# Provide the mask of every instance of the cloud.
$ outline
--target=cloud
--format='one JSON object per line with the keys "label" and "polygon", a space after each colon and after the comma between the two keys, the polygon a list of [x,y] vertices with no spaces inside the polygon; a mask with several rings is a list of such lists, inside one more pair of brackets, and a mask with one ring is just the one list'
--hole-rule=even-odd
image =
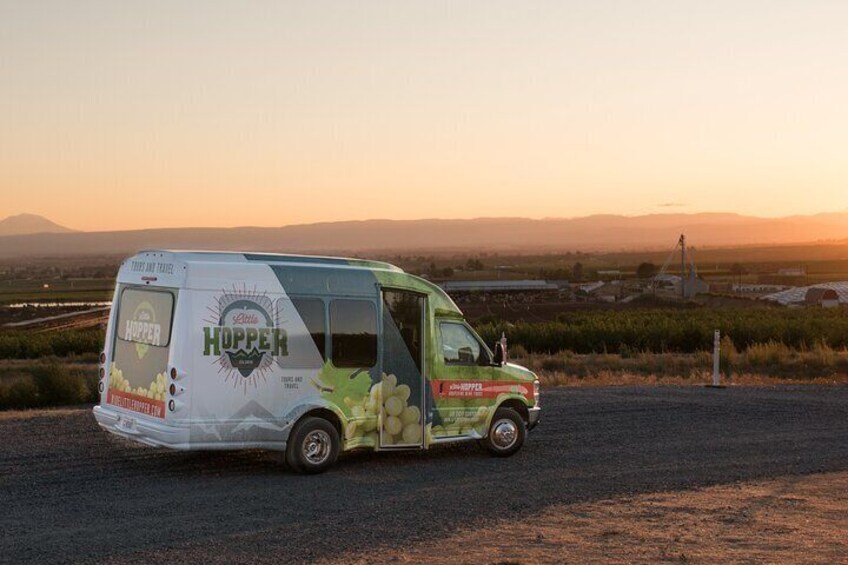
{"label": "cloud", "polygon": [[676,202],[666,202],[668,203],[663,203],[656,205],[659,207],[665,208],[670,207],[683,207],[688,206],[684,203]]}

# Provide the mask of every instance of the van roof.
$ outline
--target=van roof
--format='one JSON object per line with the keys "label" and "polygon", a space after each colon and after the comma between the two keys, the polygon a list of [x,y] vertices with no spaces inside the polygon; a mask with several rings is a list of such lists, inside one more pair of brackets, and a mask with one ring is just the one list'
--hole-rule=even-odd
{"label": "van roof", "polygon": [[437,315],[450,316],[462,316],[461,311],[443,289],[430,281],[405,272],[398,267],[386,262],[353,258],[226,251],[205,251],[150,249],[141,251],[124,261],[118,274],[118,282],[122,284],[149,284],[153,282],[157,286],[181,287],[186,284],[189,264],[229,264],[235,266],[239,264],[303,267],[324,267],[358,271],[380,271],[379,278],[385,282],[392,282],[403,287],[408,284],[422,292],[426,292],[433,297],[433,306]]}
{"label": "van roof", "polygon": [[195,261],[218,261],[222,260],[231,261],[240,259],[244,260],[270,264],[310,264],[331,265],[385,270],[403,273],[402,269],[388,262],[363,259],[327,256],[245,252],[227,251],[207,251],[152,249],[148,249],[137,252],[138,254],[151,253],[165,253],[174,255],[177,259],[188,262]]}

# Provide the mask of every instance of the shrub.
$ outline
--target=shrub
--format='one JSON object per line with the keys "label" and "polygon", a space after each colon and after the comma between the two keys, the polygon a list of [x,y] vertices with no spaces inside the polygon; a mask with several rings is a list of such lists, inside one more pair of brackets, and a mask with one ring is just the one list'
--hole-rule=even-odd
{"label": "shrub", "polygon": [[36,365],[25,369],[20,377],[0,382],[0,408],[28,408],[96,402],[98,394],[98,379],[96,373],[69,368],[65,365],[57,363],[42,365]]}
{"label": "shrub", "polygon": [[521,358],[526,357],[528,353],[526,349],[522,345],[518,344],[519,345],[509,345],[509,358]]}
{"label": "shrub", "polygon": [[26,408],[39,406],[40,399],[37,388],[33,381],[29,378],[22,378],[24,379],[15,380],[10,383],[0,383],[0,408]]}
{"label": "shrub", "polygon": [[71,371],[65,366],[60,363],[34,367],[31,372],[31,376],[39,394],[39,401],[44,405],[76,404],[86,401],[88,397],[88,387],[85,382],[84,376],[78,371]]}
{"label": "shrub", "polygon": [[746,359],[749,365],[757,367],[770,366],[776,366],[785,364],[789,361],[792,352],[784,343],[770,341],[766,343],[756,343],[749,346],[746,350]]}
{"label": "shrub", "polygon": [[0,332],[0,359],[35,359],[47,356],[69,356],[96,357],[102,349],[105,337],[103,330],[96,328],[74,330],[65,330],[39,333],[28,331],[22,331]]}
{"label": "shrub", "polygon": [[541,364],[541,368],[546,371],[562,371],[564,368],[564,364],[561,360],[554,357],[547,357],[542,360]]}
{"label": "shrub", "polygon": [[805,361],[810,365],[818,368],[835,367],[837,357],[835,352],[830,346],[823,342],[817,342],[811,350],[804,355]]}
{"label": "shrub", "polygon": [[[554,322],[520,322],[509,325],[503,322],[488,321],[477,325],[477,329],[488,344],[505,332],[512,344],[520,345],[529,353],[553,353],[566,349],[582,354],[590,353],[617,352],[626,357],[637,352],[660,353],[692,353],[712,350],[714,330],[719,329],[725,337],[721,346],[726,350],[743,351],[753,344],[780,343],[792,349],[812,348],[819,344],[832,348],[848,348],[848,318],[845,309],[801,309],[795,310],[775,308],[749,309],[709,309],[705,308],[675,309],[648,308],[628,310],[586,310],[561,313]],[[733,362],[732,357],[725,357],[727,361]]]}

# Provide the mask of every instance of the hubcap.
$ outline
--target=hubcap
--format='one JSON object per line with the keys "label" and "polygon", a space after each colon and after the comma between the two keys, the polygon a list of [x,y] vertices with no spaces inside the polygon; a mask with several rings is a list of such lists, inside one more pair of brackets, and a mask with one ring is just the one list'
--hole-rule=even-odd
{"label": "hubcap", "polygon": [[304,457],[310,464],[319,465],[323,463],[329,458],[331,450],[331,439],[328,433],[322,430],[314,430],[307,435],[303,442],[302,451]]}
{"label": "hubcap", "polygon": [[514,445],[517,440],[518,434],[518,430],[514,422],[508,419],[497,420],[492,427],[492,441],[499,449],[508,449]]}

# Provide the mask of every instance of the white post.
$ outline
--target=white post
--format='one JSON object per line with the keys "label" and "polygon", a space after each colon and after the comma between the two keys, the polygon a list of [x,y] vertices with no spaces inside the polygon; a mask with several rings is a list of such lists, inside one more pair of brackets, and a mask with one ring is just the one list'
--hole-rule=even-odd
{"label": "white post", "polygon": [[716,329],[714,333],[714,342],[713,365],[712,386],[716,387],[720,386],[720,330]]}

